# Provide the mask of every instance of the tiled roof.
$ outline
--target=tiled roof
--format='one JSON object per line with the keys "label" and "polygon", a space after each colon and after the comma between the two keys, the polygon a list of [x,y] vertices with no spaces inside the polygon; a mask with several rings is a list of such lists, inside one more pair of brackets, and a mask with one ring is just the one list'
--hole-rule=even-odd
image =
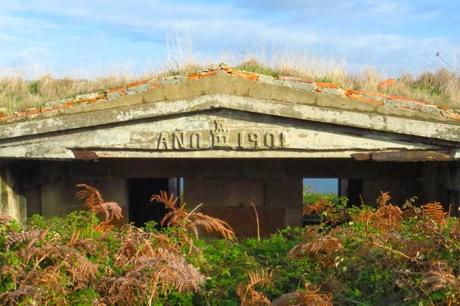
{"label": "tiled roof", "polygon": [[[0,112],[0,123],[6,123],[10,122],[30,119],[43,116],[49,117],[60,114],[63,110],[67,110],[79,105],[99,103],[107,103],[118,98],[125,96],[133,95],[173,84],[179,84],[188,80],[193,80],[212,77],[219,73],[224,73],[228,75],[257,82],[288,87],[324,95],[339,96],[346,97],[353,100],[357,103],[366,103],[378,106],[392,107],[409,112],[435,115],[442,120],[451,121],[460,121],[460,113],[452,109],[442,107],[420,100],[399,96],[389,95],[377,92],[358,90],[340,88],[337,84],[326,82],[318,82],[311,80],[288,76],[283,76],[275,77],[243,71],[221,65],[217,68],[203,70],[185,75],[181,75],[156,79],[143,80],[130,83],[123,87],[115,88],[99,92],[79,95],[71,99],[65,99],[54,101],[50,101],[40,108],[31,108],[8,115],[6,112]],[[396,81],[390,79],[378,85],[381,87],[390,86]]]}

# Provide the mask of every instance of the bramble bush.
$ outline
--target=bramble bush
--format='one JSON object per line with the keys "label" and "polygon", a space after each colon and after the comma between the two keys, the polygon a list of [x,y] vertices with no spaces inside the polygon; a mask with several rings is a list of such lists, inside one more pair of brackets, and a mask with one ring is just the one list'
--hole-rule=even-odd
{"label": "bramble bush", "polygon": [[[407,305],[460,305],[460,224],[459,220],[448,216],[439,203],[431,203],[418,207],[409,202],[401,206],[391,204],[388,193],[382,193],[375,206],[350,207],[332,198],[316,198],[303,212],[321,215],[320,224],[303,228],[286,228],[264,239],[249,238],[237,240],[226,222],[189,210],[183,205],[179,205],[176,198],[163,193],[152,198],[168,207],[168,213],[159,225],[150,221],[142,229],[129,224],[115,228],[112,223],[123,216],[117,203],[105,202],[99,192],[90,186],[80,185],[79,197],[84,200],[88,210],[75,212],[60,218],[47,219],[35,215],[23,226],[6,217],[0,217],[0,303],[4,305],[268,305]],[[203,232],[215,232],[225,239],[210,239]]]}

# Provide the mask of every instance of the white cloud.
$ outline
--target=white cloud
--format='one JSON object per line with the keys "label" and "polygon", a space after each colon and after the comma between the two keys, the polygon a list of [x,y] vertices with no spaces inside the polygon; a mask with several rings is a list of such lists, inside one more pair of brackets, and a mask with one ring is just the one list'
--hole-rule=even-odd
{"label": "white cloud", "polygon": [[[69,52],[68,44],[75,44],[72,54],[76,60],[70,63],[78,67],[84,65],[82,58],[91,65],[96,61],[88,46],[107,51],[106,62],[123,60],[111,54],[110,46],[97,44],[97,37],[101,37],[106,45],[117,39],[118,47],[136,52],[148,44],[156,47],[162,45],[164,50],[156,49],[156,58],[166,55],[166,36],[177,30],[185,35],[182,39],[187,42],[185,49],[193,47],[195,53],[206,57],[215,56],[224,49],[238,54],[271,52],[272,47],[280,49],[286,48],[297,52],[316,53],[327,57],[346,58],[357,67],[369,64],[376,64],[386,66],[393,70],[402,65],[408,65],[412,69],[425,66],[423,53],[431,54],[439,43],[446,49],[458,53],[455,43],[447,37],[411,35],[397,32],[398,28],[386,29],[385,24],[404,23],[416,20],[425,21],[437,18],[442,14],[436,9],[420,10],[413,2],[390,0],[358,0],[342,1],[328,0],[318,1],[284,0],[248,1],[238,0],[233,3],[200,3],[165,1],[148,1],[138,0],[124,1],[82,0],[78,1],[50,0],[23,1],[17,0],[0,0],[0,42],[6,50],[0,51],[0,65],[28,68],[35,61],[41,64],[37,71],[45,70],[60,52]],[[94,29],[92,34],[74,32],[74,26]],[[381,28],[367,28],[368,21],[378,21]],[[185,56],[177,54],[185,50],[172,50],[173,56]],[[127,61],[133,56],[126,50]],[[20,64],[26,57],[28,66]],[[318,19],[324,24],[330,22],[327,26],[317,24]],[[357,22],[360,27],[354,28],[350,25]],[[65,67],[55,62],[54,67]],[[429,4],[431,0],[420,1]],[[139,61],[147,59],[140,56]]]}
{"label": "white cloud", "polygon": [[354,21],[358,18],[373,19],[379,19],[383,22],[393,22],[396,20],[403,22],[414,19],[430,19],[439,15],[439,10],[433,5],[429,11],[417,10],[417,8],[425,3],[430,3],[434,1],[430,0],[410,1],[388,0],[349,0],[345,1],[329,0],[286,0],[282,1],[276,0],[254,0],[250,1],[242,0],[237,0],[240,6],[244,7],[253,8],[264,11],[281,12],[288,12],[313,18],[329,18],[333,17],[345,21],[347,20]]}

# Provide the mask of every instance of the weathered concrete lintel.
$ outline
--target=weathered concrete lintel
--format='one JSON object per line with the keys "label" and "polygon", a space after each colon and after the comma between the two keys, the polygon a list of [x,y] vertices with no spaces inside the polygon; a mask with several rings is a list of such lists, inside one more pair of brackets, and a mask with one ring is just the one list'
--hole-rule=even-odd
{"label": "weathered concrete lintel", "polygon": [[450,161],[455,160],[455,151],[445,150],[439,150],[435,151],[431,150],[400,150],[398,151],[385,151],[381,152],[359,153],[352,154],[352,156],[355,160],[362,161],[368,160],[381,161],[413,162],[424,161]]}
{"label": "weathered concrete lintel", "polygon": [[373,113],[359,112],[308,105],[265,100],[236,96],[216,94],[204,96],[187,100],[183,100],[147,103],[126,107],[83,113],[71,114],[63,116],[33,120],[2,125],[0,132],[0,141],[4,142],[11,138],[40,135],[41,134],[94,126],[113,124],[135,120],[182,114],[213,109],[228,109],[246,112],[268,114],[268,115],[340,125],[399,134],[438,139],[458,143],[460,138],[460,126],[444,123],[397,117]]}
{"label": "weathered concrete lintel", "polygon": [[303,151],[256,151],[257,155],[252,151],[211,150],[207,151],[176,151],[172,152],[166,151],[159,151],[155,152],[149,151],[125,151],[95,150],[90,152],[99,158],[169,158],[173,159],[182,158],[312,158],[316,159],[323,158],[353,158],[357,160],[394,161],[445,161],[454,160],[454,151],[444,150],[435,151],[431,150],[392,150],[376,152],[374,151],[351,150],[335,151],[311,151],[307,152]]}
{"label": "weathered concrete lintel", "polygon": [[197,151],[173,151],[175,152],[167,151],[114,151],[104,150],[106,151],[95,150],[94,152],[98,158],[169,158],[173,159],[182,158],[350,158],[353,153],[357,151],[332,151],[328,152],[322,151],[318,152],[310,151],[312,152],[290,151],[243,151],[221,150]]}
{"label": "weathered concrete lintel", "polygon": [[[460,155],[456,151],[442,150],[438,151],[428,150],[393,150],[376,152],[372,151],[355,150],[333,151],[272,151],[268,150],[250,151],[217,150],[197,151],[133,151],[119,150],[75,149],[69,151],[69,156],[54,156],[50,155],[40,156],[32,156],[27,159],[64,161],[69,160],[96,161],[100,159],[128,159],[132,158],[137,159],[153,158],[158,159],[178,159],[189,158],[193,159],[208,158],[242,159],[271,158],[298,158],[317,159],[330,158],[347,159],[351,158],[360,161],[406,161],[410,162],[425,161],[451,161],[460,159]],[[11,156],[12,159],[18,159],[14,156]]]}

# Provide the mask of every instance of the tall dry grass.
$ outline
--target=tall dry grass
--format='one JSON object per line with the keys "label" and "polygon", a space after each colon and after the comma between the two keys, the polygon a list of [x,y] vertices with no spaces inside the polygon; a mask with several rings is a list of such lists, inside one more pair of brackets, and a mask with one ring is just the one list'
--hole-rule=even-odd
{"label": "tall dry grass", "polygon": [[113,87],[123,86],[130,80],[123,76],[113,76],[92,80],[88,80],[65,78],[57,78],[47,75],[35,80],[26,80],[23,76],[18,75],[7,77],[0,79],[0,108],[4,108],[8,113],[33,107],[42,107],[46,102],[61,99],[72,98],[79,94],[95,92]]}
{"label": "tall dry grass", "polygon": [[[398,76],[396,84],[381,89],[378,85],[388,77],[372,69],[368,69],[360,72],[352,72],[348,69],[346,61],[326,57],[320,58],[310,54],[301,54],[285,51],[271,52],[269,56],[263,53],[248,53],[233,57],[224,53],[221,58],[226,60],[228,64],[239,69],[275,76],[283,75],[300,77],[318,81],[335,82],[343,88],[372,91],[415,98],[447,107],[460,108],[460,73],[445,68],[432,72],[426,72],[416,75],[405,74]],[[33,107],[40,107],[49,101],[74,97],[79,94],[103,91],[110,88],[122,86],[131,81],[160,77],[166,75],[181,75],[211,66],[207,62],[195,60],[191,51],[183,51],[176,55],[168,57],[162,70],[145,72],[141,75],[118,73],[95,79],[63,78],[57,78],[47,75],[35,80],[28,80],[19,75],[8,77],[0,78],[0,111],[12,112]],[[183,45],[192,44],[180,38],[171,39],[172,49],[184,49]],[[185,49],[191,49],[191,45]]]}
{"label": "tall dry grass", "polygon": [[238,67],[241,69],[275,76],[280,75],[285,75],[299,77],[319,81],[331,82],[336,83],[343,88],[378,92],[391,95],[403,96],[422,100],[442,106],[453,108],[460,109],[460,74],[445,68],[441,68],[433,72],[431,71],[424,72],[418,75],[405,74],[392,78],[397,81],[390,86],[383,87],[378,86],[383,82],[389,78],[373,69],[367,69],[360,72],[350,72],[347,68],[345,61],[323,60],[317,60],[313,57],[302,58],[288,57],[284,57],[280,56],[278,60],[274,61],[270,61],[266,64],[253,59],[242,63]]}

